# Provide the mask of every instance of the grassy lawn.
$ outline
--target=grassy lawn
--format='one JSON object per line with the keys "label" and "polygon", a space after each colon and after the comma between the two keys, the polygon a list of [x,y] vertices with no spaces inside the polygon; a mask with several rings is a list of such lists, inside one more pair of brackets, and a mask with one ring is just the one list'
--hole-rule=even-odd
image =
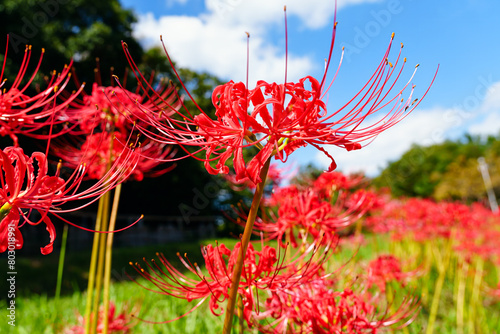
{"label": "grassy lawn", "polygon": [[[90,251],[87,253],[75,253],[67,254],[62,297],[56,302],[53,296],[56,283],[57,261],[57,254],[44,257],[26,258],[17,258],[16,331],[12,332],[6,320],[0,321],[0,333],[63,333],[65,329],[79,323],[78,316],[84,312],[86,299],[85,291]],[[153,258],[158,251],[163,252],[173,263],[177,263],[182,268],[176,257],[176,252],[187,253],[191,262],[201,263],[200,245],[211,241],[180,243],[134,249],[114,249],[113,274],[114,283],[111,292],[111,300],[116,303],[118,312],[124,309],[146,321],[134,321],[133,333],[221,333],[223,317],[216,317],[210,312],[207,302],[188,316],[168,324],[152,324],[147,322],[161,322],[173,319],[189,311],[195,304],[147,291],[128,279],[126,273],[135,273],[128,263],[137,261],[141,262],[143,257]],[[411,292],[421,297],[421,310],[414,322],[408,328],[392,331],[398,333],[421,333],[425,332],[435,285],[439,273],[435,270],[431,270],[424,275],[415,279],[403,290],[393,289],[396,295]],[[457,272],[451,269],[443,286],[434,333],[457,333],[456,313],[457,283]],[[363,247],[343,247],[343,250],[332,257],[332,261],[339,263],[347,263],[344,269],[348,271],[349,266],[356,266],[365,260],[373,259],[375,255],[395,251],[386,237],[368,236]],[[474,326],[476,333],[495,333],[495,328],[500,325],[500,305],[495,299],[488,296],[484,288],[495,280],[486,275],[481,290],[483,307],[478,308],[476,316],[485,326]],[[465,277],[465,301],[474,292],[470,290],[472,277]],[[230,239],[218,240],[230,247],[236,242]],[[0,301],[1,309],[6,310],[5,296]],[[6,267],[6,259],[1,259],[0,265]],[[469,333],[467,323],[464,324],[465,333]],[[450,269],[457,264],[450,261]],[[466,306],[465,311],[471,312]],[[401,252],[402,248],[396,251]],[[2,286],[3,291],[7,290]]]}

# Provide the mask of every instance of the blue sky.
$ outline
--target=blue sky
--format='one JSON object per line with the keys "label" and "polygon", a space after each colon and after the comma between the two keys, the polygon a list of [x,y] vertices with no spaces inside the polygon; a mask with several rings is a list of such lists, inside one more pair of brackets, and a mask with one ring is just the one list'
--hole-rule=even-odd
{"label": "blue sky", "polygon": [[[349,152],[333,147],[328,150],[336,159],[339,169],[347,172],[362,171],[373,177],[391,160],[395,160],[414,143],[427,145],[441,142],[447,138],[458,138],[466,132],[477,134],[498,134],[500,130],[500,57],[500,0],[459,0],[451,1],[409,0],[339,0],[337,13],[338,29],[333,58],[334,70],[340,58],[341,48],[345,47],[344,61],[329,96],[328,107],[333,110],[360,90],[373,73],[388,46],[393,31],[395,35],[390,61],[398,54],[400,43],[404,43],[402,55],[407,58],[407,65],[400,81],[402,85],[411,77],[415,64],[421,64],[412,83],[416,84],[415,96],[420,97],[430,83],[436,69],[440,66],[434,85],[416,110],[400,123],[378,136],[372,143],[360,150]],[[207,71],[227,80],[246,81],[246,32],[250,32],[250,85],[260,79],[282,83],[284,76],[285,34],[284,30],[283,7],[287,5],[289,50],[288,78],[292,81],[307,75],[321,78],[329,46],[334,13],[333,0],[290,1],[256,0],[158,0],[150,1],[122,0],[123,7],[135,10],[140,20],[134,27],[135,35],[145,47],[159,44],[159,36],[162,35],[171,55],[179,65],[201,71]],[[312,162],[325,169],[330,162],[313,148],[304,148],[291,155],[290,162],[299,165]]]}

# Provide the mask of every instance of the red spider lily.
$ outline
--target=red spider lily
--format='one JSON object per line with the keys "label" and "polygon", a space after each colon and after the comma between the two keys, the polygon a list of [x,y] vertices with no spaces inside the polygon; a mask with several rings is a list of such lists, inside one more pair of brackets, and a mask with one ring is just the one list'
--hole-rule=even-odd
{"label": "red spider lily", "polygon": [[[80,145],[71,141],[59,138],[52,147],[52,153],[60,157],[64,157],[65,165],[72,168],[76,168],[80,163],[83,156],[87,156],[92,157],[93,163],[87,166],[87,173],[86,177],[92,179],[100,179],[106,173],[110,163],[112,164],[123,150],[127,139],[123,133],[119,132],[110,133],[106,132],[96,133],[86,136],[85,141]],[[130,177],[137,181],[141,181],[144,177],[156,177],[174,169],[175,165],[171,165],[160,169],[154,169],[175,155],[175,150],[170,146],[156,142],[150,141],[140,144],[140,149],[137,149],[137,159]]]}
{"label": "red spider lily", "polygon": [[500,263],[500,248],[498,242],[500,235],[500,215],[491,211],[483,205],[475,202],[471,207],[463,205],[459,218],[460,222],[459,227],[453,230],[453,236],[455,243],[454,249],[467,257],[465,258],[471,258],[473,254],[496,263]]}
{"label": "red spider lily", "polygon": [[[226,163],[232,157],[237,182],[248,178],[255,183],[260,183],[260,173],[266,161],[272,157],[285,162],[289,155],[299,147],[310,145],[325,153],[332,161],[328,171],[336,169],[335,160],[319,145],[333,145],[349,150],[359,149],[378,135],[407,116],[420,102],[413,98],[414,87],[410,83],[412,77],[394,95],[390,95],[402,73],[406,59],[401,62],[401,50],[393,65],[388,59],[393,40],[392,36],[388,48],[374,73],[360,91],[349,101],[337,111],[327,112],[325,98],[332,83],[327,84],[327,77],[334,46],[336,31],[336,22],[333,26],[331,43],[325,71],[320,81],[308,75],[295,83],[286,81],[282,84],[258,81],[255,88],[250,89],[246,83],[230,81],[223,85],[216,87],[212,95],[212,102],[216,109],[216,119],[211,118],[197,105],[199,114],[194,115],[184,106],[184,112],[175,110],[177,117],[170,117],[162,122],[157,116],[155,111],[143,106],[143,119],[158,129],[155,133],[140,127],[138,129],[153,139],[181,145],[189,155],[204,161],[207,171],[212,174],[228,173],[229,169]],[[126,43],[122,46],[138,79],[146,82],[129,54]],[[258,150],[257,154],[245,162],[243,148],[253,148]],[[389,109],[380,119],[368,125],[363,124],[385,108]],[[205,152],[205,158],[200,158],[188,150],[191,145],[198,149],[194,153]],[[176,71],[175,72],[187,94],[192,98]],[[403,98],[403,91],[410,89],[407,99]],[[171,65],[176,70],[164,45],[165,51]],[[404,63],[399,70],[395,70],[400,63]]]}
{"label": "red spider lily", "polygon": [[366,283],[367,287],[377,286],[381,292],[385,292],[387,283],[394,281],[404,285],[406,278],[412,276],[417,272],[406,272],[402,271],[400,260],[392,255],[380,255],[368,264],[366,275]]}
{"label": "red spider lily", "polygon": [[146,94],[140,95],[129,91],[121,87],[117,87],[109,86],[105,87],[94,83],[92,87],[92,91],[90,95],[83,93],[83,99],[75,99],[71,104],[72,108],[67,111],[68,118],[79,125],[80,131],[74,131],[73,134],[82,134],[86,135],[92,132],[97,126],[103,130],[112,128],[116,131],[127,132],[133,127],[133,122],[139,122],[142,111],[137,108],[137,102],[149,108],[167,109],[161,103],[168,103],[168,108],[180,108],[180,102],[174,92],[175,88],[170,85],[159,84],[155,91],[158,96],[157,99],[148,99]]}
{"label": "red spider lily", "polygon": [[[124,310],[120,313],[116,315],[116,307],[114,303],[110,303],[109,312],[107,316],[109,320],[108,321],[108,333],[125,334],[130,333],[132,327],[131,318],[128,311]],[[69,329],[68,329],[63,333],[67,334],[85,334],[85,321],[83,317],[79,316],[80,325],[76,325]],[[103,333],[104,325],[104,311],[101,307],[98,317],[96,333],[98,334]]]}
{"label": "red spider lily", "polygon": [[[229,295],[228,291],[231,284],[233,269],[242,245],[238,242],[232,251],[223,244],[215,246],[209,245],[202,248],[202,253],[208,274],[204,273],[196,263],[192,264],[178,253],[177,255],[184,266],[190,271],[191,275],[185,275],[169,262],[163,254],[157,254],[162,266],[157,263],[154,259],[146,263],[149,270],[142,268],[140,264],[135,263],[134,268],[140,275],[155,285],[153,289],[142,286],[151,291],[191,301],[196,300],[201,300],[192,310],[177,318],[164,322],[166,323],[174,321],[188,314],[202,304],[206,299],[210,297],[210,309],[214,315],[220,316],[223,312],[219,304],[225,301]],[[302,254],[293,254],[285,264],[284,260],[285,254],[281,254],[276,249],[269,246],[263,246],[261,251],[256,251],[252,244],[249,244],[244,263],[238,292],[243,299],[244,308],[243,317],[251,327],[251,315],[254,310],[258,313],[258,290],[272,291],[292,288],[317,276],[326,257],[326,252],[313,261],[310,257],[318,252],[317,248],[311,247]]]}
{"label": "red spider lily", "polygon": [[401,239],[409,237],[418,242],[432,241],[441,238],[447,239],[452,238],[455,251],[459,252],[469,258],[473,255],[477,255],[495,262],[500,262],[500,249],[497,244],[500,233],[499,216],[479,203],[469,206],[461,203],[443,202],[437,203],[427,199],[409,199],[407,200],[387,200],[384,205],[380,205],[371,214],[366,223],[375,231],[381,233],[391,233],[394,239]]}
{"label": "red spider lily", "polygon": [[[66,113],[71,121],[76,123],[70,134],[77,135],[85,135],[84,140],[79,137],[67,138],[58,138],[52,146],[52,153],[64,159],[66,166],[74,168],[79,164],[85,154],[92,156],[95,163],[88,167],[87,177],[99,180],[106,172],[109,164],[113,162],[127,141],[127,139],[140,120],[136,115],[141,112],[136,105],[136,100],[149,106],[158,106],[153,102],[147,102],[144,97],[119,87],[104,87],[94,83],[92,93],[88,95],[84,94],[83,99],[71,102],[71,108]],[[156,168],[165,161],[172,161],[176,152],[171,146],[144,138],[140,143],[140,157],[137,161],[132,176],[135,180],[140,181],[144,176],[153,177],[163,174],[173,169],[174,165],[164,167],[160,169]],[[174,105],[176,96],[172,93],[173,87],[160,85],[157,91],[163,100],[168,100],[170,105]]]}
{"label": "red spider lily", "polygon": [[[362,190],[352,193],[345,192],[337,195],[335,199],[331,198],[325,199],[312,189],[308,188],[300,191],[295,185],[282,188],[278,188],[266,203],[270,208],[267,215],[256,221],[254,226],[257,233],[264,232],[268,240],[276,239],[281,243],[284,236],[288,236],[290,242],[293,247],[298,247],[297,236],[304,244],[310,237],[316,242],[320,240],[327,243],[338,242],[338,236],[337,232],[341,229],[351,225],[359,219],[370,209],[375,197],[370,191]],[[242,220],[246,219],[245,211],[240,207],[234,210]],[[277,208],[275,213],[273,207]]]}
{"label": "red spider lily", "polygon": [[398,201],[394,200],[385,204],[379,212],[372,215],[369,219],[369,224],[379,231],[392,232],[395,239],[401,239],[411,234],[416,241],[424,241],[439,237],[449,238],[452,230],[459,222],[453,214],[453,208],[459,208],[452,203],[437,203],[431,200],[425,199],[410,199],[406,201]]}
{"label": "red spider lily", "polygon": [[475,240],[480,236],[483,227],[490,231],[498,229],[498,225],[490,222],[496,222],[495,215],[480,205],[475,205],[471,207],[460,203],[444,202],[438,203],[428,199],[410,199],[406,200],[390,200],[373,212],[367,222],[375,231],[382,232],[391,232],[394,238],[399,239],[411,235],[414,240],[421,242],[435,239],[436,238],[459,238],[465,242]]}
{"label": "red spider lily", "polygon": [[322,173],[313,183],[313,188],[321,195],[326,198],[331,197],[333,192],[341,190],[349,190],[359,186],[366,181],[363,175],[346,175],[340,172],[331,172],[329,173]]}
{"label": "red spider lily", "polygon": [[[4,72],[6,66],[9,36],[7,34],[7,44],[2,69],[0,76],[0,136],[10,135],[16,147],[19,143],[16,134],[21,134],[41,139],[46,139],[48,135],[38,134],[37,131],[51,124],[55,124],[66,123],[67,117],[51,117],[57,114],[63,113],[71,102],[83,89],[83,85],[81,85],[78,91],[66,96],[65,101],[58,104],[55,103],[57,99],[66,86],[71,76],[70,69],[72,62],[67,66],[64,67],[61,73],[52,72],[50,80],[47,80],[47,88],[30,97],[27,92],[39,70],[45,51],[43,48],[37,65],[33,73],[24,86],[21,85],[26,73],[31,57],[31,46],[26,46],[24,57],[18,73],[11,85],[7,88],[8,80],[3,78]],[[59,132],[68,131],[67,127]]]}
{"label": "red spider lily", "polygon": [[[411,318],[416,314],[415,299],[406,299],[396,312],[390,316],[386,311],[380,309],[379,304],[371,300],[369,295],[358,294],[349,289],[341,291],[336,291],[334,282],[327,280],[315,280],[287,290],[273,291],[265,304],[265,310],[255,317],[259,322],[259,330],[265,333],[370,333],[377,333],[378,329],[395,325]],[[269,324],[263,324],[264,318]]]}
{"label": "red spider lily", "polygon": [[[77,210],[91,204],[107,191],[113,188],[118,183],[122,182],[131,174],[137,159],[137,154],[131,149],[125,148],[107,173],[93,185],[87,189],[78,191],[87,169],[87,165],[83,162],[65,181],[61,176],[61,163],[52,177],[48,173],[48,162],[45,154],[36,151],[30,157],[25,155],[21,147],[6,147],[0,154],[1,181],[0,198],[0,212],[1,216],[0,229],[0,252],[4,252],[12,242],[11,237],[15,237],[15,249],[22,249],[23,241],[19,228],[26,222],[31,225],[37,225],[44,221],[50,237],[50,243],[41,249],[41,254],[48,254],[52,252],[55,235],[55,229],[48,215],[50,213],[67,222],[67,221],[58,214]],[[59,206],[71,201],[84,201],[84,205],[79,202],[77,208],[63,209]],[[41,218],[35,221],[30,219],[31,211],[36,211],[40,214]],[[19,226],[21,217],[24,222]]]}

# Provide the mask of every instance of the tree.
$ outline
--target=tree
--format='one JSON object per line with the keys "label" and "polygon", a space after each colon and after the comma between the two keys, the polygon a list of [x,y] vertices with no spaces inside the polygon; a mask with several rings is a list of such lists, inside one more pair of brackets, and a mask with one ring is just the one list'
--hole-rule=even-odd
{"label": "tree", "polygon": [[100,59],[101,71],[107,76],[112,67],[117,74],[122,74],[128,64],[122,50],[121,41],[126,40],[134,57],[139,60],[144,52],[138,42],[132,38],[132,24],[137,21],[133,12],[122,8],[118,0],[101,1],[97,0],[52,0],[46,1],[24,0],[5,0],[0,6],[0,36],[0,40],[5,40],[8,33],[10,38],[8,59],[9,63],[18,66],[7,66],[5,77],[15,77],[23,56],[25,45],[31,45],[35,55],[44,47],[46,52],[41,69],[41,74],[46,74],[53,70],[60,71],[64,65],[69,63],[70,59],[74,59],[74,66],[81,81],[93,82],[96,63],[96,57]]}
{"label": "tree", "polygon": [[[471,201],[485,198],[485,190],[481,175],[477,170],[477,158],[485,156],[492,169],[493,174],[495,174],[498,158],[500,154],[499,138],[491,136],[484,139],[478,136],[465,135],[462,139],[454,141],[450,140],[440,144],[431,145],[426,147],[415,145],[398,160],[390,163],[386,169],[377,177],[373,181],[377,187],[388,187],[394,196],[432,197],[439,199]],[[500,180],[494,186],[500,188]],[[496,181],[496,175],[491,177]]]}

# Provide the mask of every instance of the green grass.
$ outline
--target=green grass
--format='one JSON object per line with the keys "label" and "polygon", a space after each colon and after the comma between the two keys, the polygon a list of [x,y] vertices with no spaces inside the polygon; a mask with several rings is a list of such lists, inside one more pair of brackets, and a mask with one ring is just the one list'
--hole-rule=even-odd
{"label": "green grass", "polygon": [[[85,306],[85,294],[76,292],[74,294],[62,297],[57,304],[45,295],[33,295],[28,298],[16,298],[16,328],[18,332],[30,334],[39,333],[62,333],[64,328],[71,327],[79,323],[78,316],[84,312]],[[164,321],[181,315],[192,307],[186,301],[174,299],[151,293],[139,287],[134,282],[122,282],[113,284],[111,292],[111,300],[116,302],[118,312],[124,308],[144,319],[150,321]],[[221,331],[223,319],[213,316],[205,305],[186,317],[166,325],[155,325],[137,320],[132,332],[148,334],[153,333],[217,333]],[[0,326],[0,333],[9,333],[9,325],[3,320]]]}
{"label": "green grass", "polygon": [[[16,286],[18,294],[16,298],[16,327],[14,332],[8,324],[5,315],[5,292],[0,298],[0,308],[4,310],[0,324],[0,333],[62,333],[64,329],[79,323],[78,316],[84,312],[86,296],[84,292],[86,283],[90,252],[67,254],[62,297],[57,303],[53,298],[56,282],[57,254],[43,257],[25,258],[18,258],[16,264],[17,274]],[[129,313],[151,322],[160,322],[173,319],[189,311],[196,304],[150,292],[127,280],[125,273],[134,274],[134,270],[129,266],[128,262],[142,262],[143,256],[150,260],[158,251],[164,253],[168,259],[182,267],[175,254],[179,252],[188,254],[190,261],[201,263],[200,244],[205,244],[214,241],[175,243],[166,245],[145,247],[137,249],[114,249],[113,272],[113,283],[111,291],[111,300],[116,303],[118,312],[125,308]],[[210,311],[207,302],[198,309],[184,318],[168,324],[152,324],[137,320],[131,333],[183,333],[221,333],[223,318],[214,316]],[[406,245],[402,244],[396,247],[385,236],[367,236],[365,245],[359,247],[342,247],[342,252],[332,255],[333,267],[337,268],[343,265],[345,270],[357,266],[364,261],[371,260],[378,254],[396,251],[400,256],[410,258],[414,255],[405,250]],[[412,280],[404,290],[396,288],[396,296],[406,295],[410,291],[417,295],[428,294],[421,299],[421,311],[413,323],[404,330],[395,330],[394,333],[425,333],[430,310],[430,306],[438,273],[434,267],[430,271]],[[434,333],[457,333],[456,312],[456,291],[457,258],[453,257],[450,263],[437,314]],[[484,285],[481,291],[481,306],[477,309],[475,333],[500,333],[500,303],[494,298],[489,296],[484,288],[496,284],[496,270],[489,262],[485,267]],[[466,282],[465,301],[469,302],[472,291],[473,267],[471,263],[471,270]],[[466,304],[464,333],[469,333],[467,319],[470,310]],[[235,240],[225,239],[220,241],[230,248],[234,245]],[[0,266],[6,267],[6,259],[0,259]],[[339,270],[339,275],[343,275],[343,271]],[[416,263],[421,263],[421,257]]]}
{"label": "green grass", "polygon": [[[84,291],[86,287],[90,260],[90,251],[67,254],[64,271],[62,297],[56,304],[53,298],[55,292],[58,254],[26,258],[20,257],[16,258],[16,327],[14,332],[7,322],[4,310],[0,327],[0,333],[60,333],[64,327],[78,324],[78,316],[84,312],[86,299]],[[168,259],[182,268],[175,253],[187,254],[191,261],[201,263],[200,245],[213,241],[184,242],[144,247],[136,249],[126,248],[115,249],[113,253],[113,262],[111,300],[116,303],[118,312],[126,305],[142,318],[151,321],[163,321],[175,318],[190,310],[194,305],[182,300],[167,297],[147,291],[128,279],[127,273],[132,276],[138,276],[128,262],[143,262],[143,258],[150,259],[156,257],[156,252],[163,252]],[[181,333],[220,332],[223,319],[213,316],[206,305],[202,306],[187,317],[166,325],[153,325],[138,321],[132,333]],[[0,309],[6,310],[7,287],[2,280],[0,302]],[[237,242],[230,238],[219,241],[231,247]],[[6,259],[2,258],[0,264],[1,268],[7,268]]]}

